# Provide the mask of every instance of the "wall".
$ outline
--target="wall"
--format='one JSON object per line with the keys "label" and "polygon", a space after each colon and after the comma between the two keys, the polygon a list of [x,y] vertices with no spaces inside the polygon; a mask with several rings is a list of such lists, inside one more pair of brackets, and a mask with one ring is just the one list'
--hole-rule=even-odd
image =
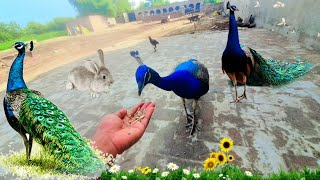
{"label": "wall", "polygon": [[[239,10],[235,15],[243,18],[243,19],[253,14],[256,16],[257,27],[263,27],[272,30],[285,36],[290,39],[295,40],[303,44],[306,48],[315,50],[320,52],[320,37],[317,37],[317,34],[320,33],[320,0],[279,0],[286,5],[282,8],[274,8],[273,6],[277,0],[258,0],[261,7],[255,8],[256,2],[257,0],[230,0],[231,4],[236,5]],[[280,23],[283,16],[289,26],[279,26],[276,24]],[[227,0],[225,0],[226,5]],[[292,33],[294,29],[294,33]]]}
{"label": "wall", "polygon": [[[172,19],[171,15],[174,16],[180,17],[180,11],[182,13],[184,13],[185,9],[185,7],[183,6],[189,7],[190,5],[196,7],[196,4],[200,3],[200,10],[203,10],[203,0],[188,0],[186,1],[178,2],[169,4],[167,5],[155,7],[152,7],[143,9],[139,9],[135,10],[135,14],[137,19],[137,21],[143,20],[141,21],[146,21],[153,20],[151,21],[162,19],[162,17],[167,17],[169,14]],[[158,18],[154,17],[147,17],[150,16],[159,16]],[[179,10],[174,9],[179,6]],[[160,14],[156,14],[158,10]],[[170,12],[170,10],[171,8],[172,12]],[[154,12],[154,14],[153,14],[150,12]],[[179,15],[174,14],[177,13],[179,14]]]}

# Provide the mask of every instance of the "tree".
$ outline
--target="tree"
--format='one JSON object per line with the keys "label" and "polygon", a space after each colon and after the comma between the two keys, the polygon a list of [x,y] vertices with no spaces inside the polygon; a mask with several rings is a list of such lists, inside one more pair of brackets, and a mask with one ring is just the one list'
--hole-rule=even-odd
{"label": "tree", "polygon": [[25,28],[26,33],[29,34],[42,34],[48,31],[48,30],[47,26],[37,22],[29,22]]}
{"label": "tree", "polygon": [[165,5],[170,4],[170,0],[151,0],[152,5],[153,7]]}
{"label": "tree", "polygon": [[84,16],[94,14],[98,14],[107,16],[114,17],[122,13],[131,11],[131,6],[128,0],[69,0],[70,4],[75,7],[75,8],[78,12],[80,16]]}
{"label": "tree", "polygon": [[206,4],[211,3],[209,4],[219,3],[223,1],[221,0],[204,0],[204,4]]}

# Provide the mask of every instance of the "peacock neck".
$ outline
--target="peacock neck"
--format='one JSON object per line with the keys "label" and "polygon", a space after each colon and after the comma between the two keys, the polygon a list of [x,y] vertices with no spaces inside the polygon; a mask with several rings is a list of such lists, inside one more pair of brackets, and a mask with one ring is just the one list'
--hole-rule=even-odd
{"label": "peacock neck", "polygon": [[14,90],[23,88],[27,88],[23,78],[23,62],[25,55],[25,50],[24,48],[20,50],[19,51],[18,56],[17,56],[12,65],[10,69],[9,74],[7,85],[7,89],[6,92],[9,92]]}
{"label": "peacock neck", "polygon": [[229,24],[229,32],[228,37],[227,48],[240,48],[240,45],[238,31],[237,24],[235,16],[234,11],[230,11]]}
{"label": "peacock neck", "polygon": [[171,91],[172,89],[172,80],[171,76],[161,77],[160,76],[157,72],[153,71],[151,76],[150,83],[151,83],[160,88],[167,91]]}

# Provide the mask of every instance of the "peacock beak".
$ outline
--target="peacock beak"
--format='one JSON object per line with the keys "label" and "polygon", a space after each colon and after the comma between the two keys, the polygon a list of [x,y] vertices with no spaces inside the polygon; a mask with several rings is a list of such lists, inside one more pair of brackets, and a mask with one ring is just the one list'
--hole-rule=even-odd
{"label": "peacock beak", "polygon": [[144,87],[144,84],[142,83],[138,83],[138,95],[141,96],[142,91]]}

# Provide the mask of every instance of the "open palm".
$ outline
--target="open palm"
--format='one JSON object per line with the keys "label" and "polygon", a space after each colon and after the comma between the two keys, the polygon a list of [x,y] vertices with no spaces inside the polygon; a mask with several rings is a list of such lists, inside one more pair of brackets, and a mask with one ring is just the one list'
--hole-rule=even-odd
{"label": "open palm", "polygon": [[97,148],[103,152],[115,155],[120,154],[129,148],[137,142],[142,136],[149,122],[154,111],[155,104],[151,102],[145,103],[140,103],[135,106],[131,109],[131,115],[135,114],[138,111],[139,107],[141,112],[142,110],[145,114],[144,118],[129,125],[128,121],[131,119],[127,115],[127,110],[123,109],[113,114],[107,115],[103,117],[97,129],[95,134],[92,139],[95,143],[96,148]]}

